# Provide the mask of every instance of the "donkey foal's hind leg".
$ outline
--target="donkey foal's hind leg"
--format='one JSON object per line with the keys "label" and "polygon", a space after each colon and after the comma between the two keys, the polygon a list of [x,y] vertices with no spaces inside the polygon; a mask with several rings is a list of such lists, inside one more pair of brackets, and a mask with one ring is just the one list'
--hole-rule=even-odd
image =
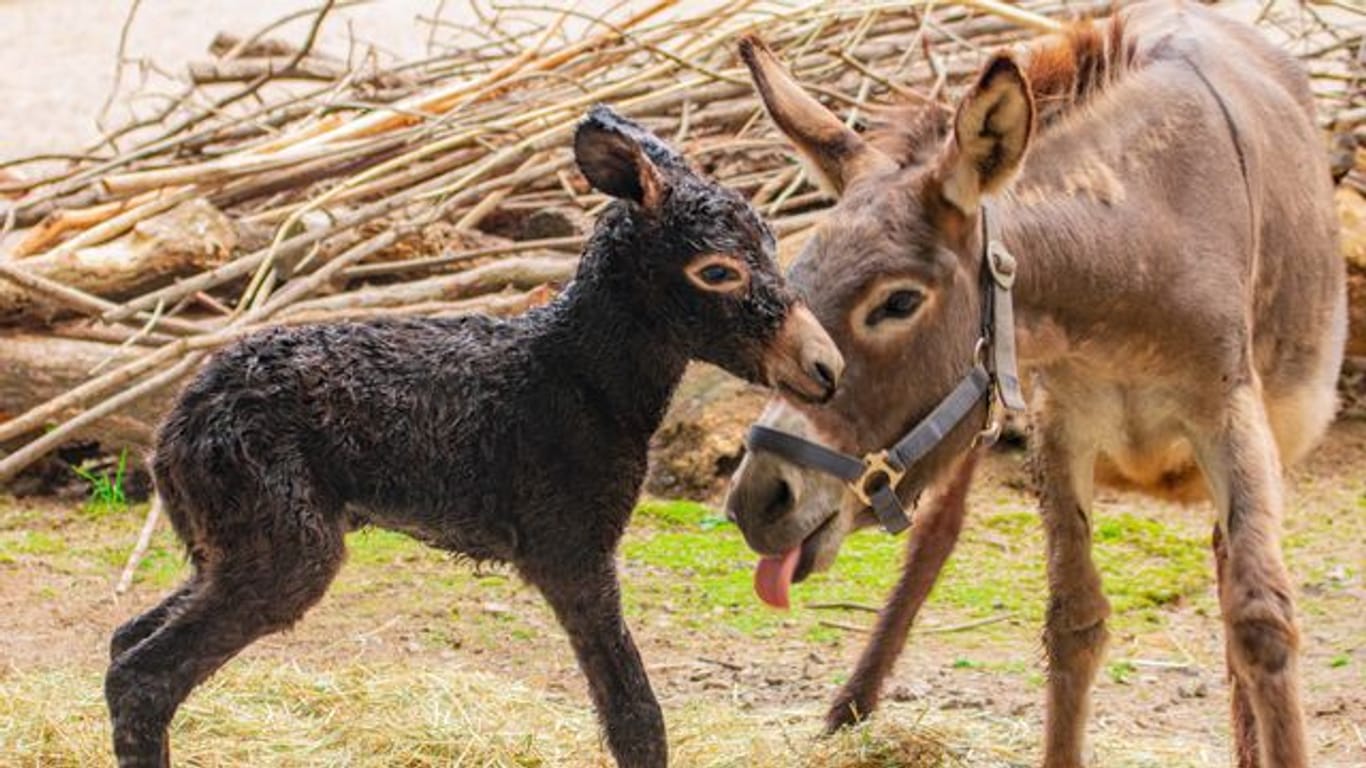
{"label": "donkey foal's hind leg", "polygon": [[[1308,758],[1298,672],[1298,631],[1295,620],[1291,580],[1283,562],[1280,544],[1282,504],[1281,467],[1262,402],[1254,386],[1248,384],[1233,392],[1217,435],[1192,437],[1220,513],[1223,555],[1219,588],[1231,673],[1234,678],[1234,732],[1241,735],[1248,719],[1255,720],[1257,749],[1262,767],[1305,768]],[[1251,715],[1237,699],[1245,695]],[[1240,737],[1239,752],[1249,747]]]}
{"label": "donkey foal's hind leg", "polygon": [[166,622],[173,613],[192,595],[198,584],[199,574],[197,565],[195,574],[166,597],[156,606],[125,623],[116,629],[110,641],[110,660],[115,660],[133,646],[150,636]]}
{"label": "donkey foal's hind leg", "polygon": [[[196,686],[258,637],[290,626],[323,595],[343,560],[342,530],[339,524],[320,529],[287,529],[298,539],[239,542],[222,559],[208,566],[199,576],[199,585],[158,629],[115,659],[106,676],[105,694],[112,718],[115,753],[121,768],[169,766],[168,726],[178,706]],[[277,538],[282,532],[278,528],[270,534]]]}
{"label": "donkey foal's hind leg", "polygon": [[603,562],[591,565],[579,572],[566,567],[553,573],[523,568],[523,574],[544,594],[569,637],[580,666],[588,680],[594,706],[605,728],[608,745],[620,768],[663,768],[667,763],[667,748],[664,723],[661,711],[652,691],[640,656],[621,614],[619,587],[614,565],[609,556]]}
{"label": "donkey foal's hind leg", "polygon": [[1102,592],[1099,573],[1091,557],[1091,529],[1090,508],[1093,489],[1094,451],[1079,445],[1067,431],[1065,415],[1044,413],[1038,427],[1040,445],[1037,454],[1042,511],[1046,540],[1049,599],[1044,637],[1048,660],[1044,765],[1050,768],[1080,768],[1084,763],[1085,728],[1089,713],[1090,690],[1103,655],[1107,634],[1105,623],[1111,609]]}

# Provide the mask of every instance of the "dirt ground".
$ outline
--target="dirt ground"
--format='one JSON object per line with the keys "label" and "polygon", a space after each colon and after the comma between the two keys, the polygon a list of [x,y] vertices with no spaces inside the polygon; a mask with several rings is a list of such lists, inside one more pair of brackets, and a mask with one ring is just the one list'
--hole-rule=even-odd
{"label": "dirt ground", "polygon": [[[894,578],[900,542],[872,532],[851,540],[835,570],[797,587],[791,614],[768,612],[749,593],[751,559],[735,530],[704,506],[649,503],[638,514],[622,550],[628,615],[667,714],[676,765],[933,765],[913,756],[897,728],[934,735],[962,765],[1030,765],[1038,760],[1043,673],[1038,636],[1043,605],[1041,544],[1018,453],[994,456],[973,495],[969,530],[920,622],[930,633],[914,637],[890,684],[885,709],[858,741],[840,743],[838,762],[816,762],[824,746],[813,740],[823,706],[858,654],[869,615],[813,609],[812,602],[836,600],[876,605]],[[175,747],[189,764],[329,765],[443,764],[579,765],[603,760],[568,644],[538,597],[501,571],[477,572],[395,534],[353,533],[349,565],[327,598],[293,632],[259,642],[192,698],[176,724]],[[184,573],[176,545],[162,530],[132,592],[116,602],[109,595],[141,519],[140,509],[108,514],[32,501],[0,500],[0,703],[0,765],[82,765],[104,761],[106,729],[99,689],[107,636],[119,622],[152,603]],[[1091,729],[1097,766],[1221,766],[1227,763],[1222,643],[1207,546],[1211,509],[1176,507],[1108,493],[1098,511],[1097,551],[1116,610],[1107,662],[1097,687]],[[1311,741],[1320,766],[1366,766],[1366,624],[1360,612],[1366,598],[1366,422],[1344,422],[1291,481],[1286,548],[1298,585],[1304,637],[1302,660]],[[375,718],[389,724],[384,744],[419,751],[389,754],[365,741]],[[430,752],[448,741],[453,752]]]}

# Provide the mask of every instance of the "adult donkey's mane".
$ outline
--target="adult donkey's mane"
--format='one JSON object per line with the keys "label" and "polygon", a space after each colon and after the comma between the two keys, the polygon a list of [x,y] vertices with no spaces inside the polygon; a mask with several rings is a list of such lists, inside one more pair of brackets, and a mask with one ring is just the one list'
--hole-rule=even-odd
{"label": "adult donkey's mane", "polygon": [[[1121,18],[1116,16],[1098,20],[1082,20],[1071,23],[1060,32],[1031,44],[1022,54],[1023,67],[1037,111],[1038,129],[1042,135],[1060,121],[1075,114],[1122,79],[1134,63],[1134,47]],[[908,159],[913,165],[932,159],[939,144],[948,134],[951,111],[947,108],[929,108],[922,102],[908,102],[880,110],[865,136],[869,143],[890,157]]]}
{"label": "adult donkey's mane", "polygon": [[1049,37],[1032,46],[1028,52],[1024,69],[1038,112],[1041,128],[1045,129],[1059,119],[1072,113],[1117,82],[1132,65],[1134,49],[1120,17],[1115,16],[1101,21],[1083,21],[1072,24],[1060,34]]}

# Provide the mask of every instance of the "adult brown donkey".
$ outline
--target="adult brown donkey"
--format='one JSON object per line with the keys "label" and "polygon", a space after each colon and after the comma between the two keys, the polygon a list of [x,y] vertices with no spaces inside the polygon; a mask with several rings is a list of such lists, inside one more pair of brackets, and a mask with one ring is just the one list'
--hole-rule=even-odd
{"label": "adult brown donkey", "polygon": [[[1104,480],[1165,496],[1210,496],[1219,510],[1213,537],[1232,691],[1235,749],[1239,766],[1290,768],[1307,764],[1292,585],[1281,555],[1282,467],[1303,457],[1331,422],[1345,333],[1345,297],[1327,163],[1315,130],[1309,84],[1297,63],[1246,26],[1196,4],[1134,4],[1111,18],[1078,25],[1015,56],[1001,53],[989,62],[953,114],[908,107],[887,125],[861,136],[801,90],[762,43],[748,39],[741,48],[763,103],[813,171],[840,199],[791,268],[791,276],[848,361],[840,392],[824,406],[773,403],[759,422],[769,435],[794,432],[808,451],[756,443],[734,479],[728,508],[761,560],[755,587],[767,601],[785,605],[790,584],[831,565],[846,534],[879,521],[895,530],[900,507],[933,486],[936,500],[915,515],[905,574],[882,614],[877,633],[828,716],[832,729],[869,714],[915,614],[957,539],[976,441],[995,391],[1008,400],[1013,341],[1028,382],[1050,589],[1045,632],[1048,664],[1045,766],[1081,766],[1089,690],[1101,658],[1109,609],[1090,550],[1093,485]],[[815,441],[836,452],[812,459]]]}

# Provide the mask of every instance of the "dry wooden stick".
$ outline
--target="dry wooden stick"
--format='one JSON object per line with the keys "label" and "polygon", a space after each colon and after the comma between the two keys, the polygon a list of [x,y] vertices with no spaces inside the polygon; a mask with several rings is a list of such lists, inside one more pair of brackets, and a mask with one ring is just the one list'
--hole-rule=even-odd
{"label": "dry wooden stick", "polygon": [[820,602],[808,603],[804,606],[809,609],[818,610],[846,610],[859,611],[871,613],[879,613],[880,609],[874,606],[853,602],[835,601],[833,602]]}
{"label": "dry wooden stick", "polygon": [[845,631],[863,634],[868,634],[872,632],[872,628],[864,626],[829,620],[821,620],[817,622],[819,626],[837,629]]}
{"label": "dry wooden stick", "polygon": [[470,250],[451,250],[437,256],[363,265],[351,268],[344,273],[346,277],[360,278],[419,270],[468,262],[495,256],[505,256],[540,250],[576,250],[583,245],[584,237],[576,235],[562,237],[520,241]]}
{"label": "dry wooden stick", "polygon": [[[118,307],[113,303],[21,268],[12,262],[0,260],[0,276],[35,293],[82,314],[98,317]],[[201,334],[205,329],[195,323],[174,318],[162,318],[160,325],[163,329],[181,334]],[[131,313],[128,319],[146,320],[145,312]]]}
{"label": "dry wooden stick", "polygon": [[315,57],[306,57],[296,62],[291,58],[270,57],[227,61],[220,60],[193,62],[188,66],[189,80],[196,85],[248,81],[263,77],[279,80],[310,80],[333,81],[345,75],[346,71],[339,62]]}
{"label": "dry wooden stick", "polygon": [[930,635],[956,633],[1006,621],[1014,617],[1011,612],[959,624],[937,627],[919,627],[913,630],[917,635]]}
{"label": "dry wooden stick", "polygon": [[143,202],[93,225],[47,252],[48,256],[68,253],[105,242],[130,230],[143,220],[164,212],[195,197],[198,192],[194,187],[163,187],[151,191]]}
{"label": "dry wooden stick", "polygon": [[161,514],[162,502],[159,494],[153,494],[151,503],[138,537],[117,583],[114,590],[115,597],[120,596],[127,592],[131,585],[137,569],[150,546],[150,543]]}

